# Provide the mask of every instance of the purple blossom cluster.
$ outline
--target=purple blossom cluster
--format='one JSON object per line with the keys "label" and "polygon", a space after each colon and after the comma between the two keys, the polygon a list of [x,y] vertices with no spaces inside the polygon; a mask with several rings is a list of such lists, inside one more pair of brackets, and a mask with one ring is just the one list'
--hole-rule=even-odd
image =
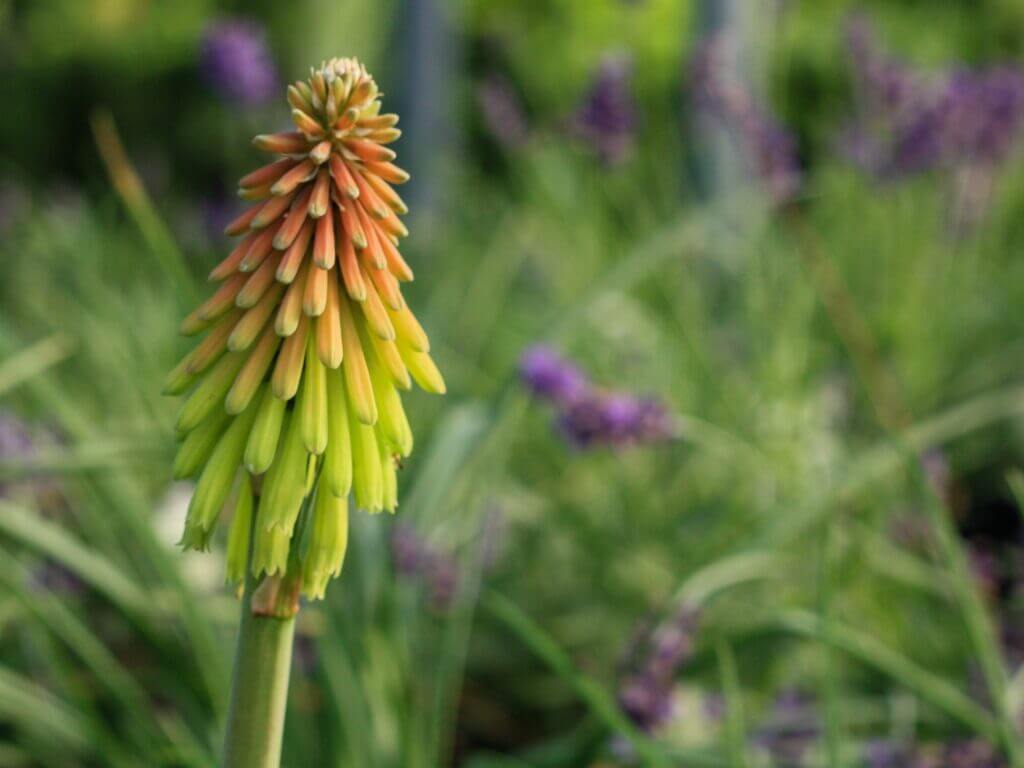
{"label": "purple blossom cluster", "polygon": [[700,616],[699,608],[687,604],[678,609],[669,621],[656,628],[642,627],[631,643],[626,655],[618,691],[619,705],[629,718],[641,729],[648,733],[652,732],[671,718],[673,707],[673,690],[677,673],[692,657]]}
{"label": "purple blossom cluster", "polygon": [[1016,148],[1024,130],[1024,72],[1001,65],[975,71],[961,68],[931,73],[918,70],[883,50],[870,24],[862,18],[853,18],[847,29],[847,44],[858,107],[856,118],[845,134],[845,152],[861,166],[882,177],[895,177],[940,169],[954,170],[967,166],[996,167]]}
{"label": "purple blossom cluster", "polygon": [[277,96],[279,81],[278,72],[268,46],[265,30],[255,22],[243,19],[229,19],[213,23],[206,29],[201,42],[199,57],[200,72],[205,82],[229,103],[246,106],[265,104]]}
{"label": "purple blossom cluster", "polygon": [[457,593],[459,580],[459,569],[455,558],[448,553],[442,552],[431,545],[410,525],[398,522],[392,529],[390,542],[393,562],[396,570],[400,575],[421,581],[427,588],[431,604],[438,610],[443,611],[450,607]]}
{"label": "purple blossom cluster", "polygon": [[717,35],[700,42],[690,62],[690,79],[696,108],[719,124],[730,134],[745,156],[753,174],[764,184],[771,199],[779,205],[788,201],[800,190],[801,175],[796,142],[792,135],[753,95],[749,87],[729,63],[732,40],[726,35]]}
{"label": "purple blossom cluster", "polygon": [[675,434],[671,416],[659,401],[619,392],[608,392],[594,387],[582,371],[547,346],[536,346],[527,350],[521,359],[520,368],[521,379],[533,395],[552,404],[556,409],[555,423],[558,430],[572,446],[582,449],[604,446],[621,447],[670,439]]}
{"label": "purple blossom cluster", "polygon": [[625,159],[633,148],[637,120],[636,107],[632,92],[632,60],[626,55],[607,55],[601,62],[585,97],[573,116],[572,127],[575,134],[584,140],[603,162],[610,165],[616,164]]}

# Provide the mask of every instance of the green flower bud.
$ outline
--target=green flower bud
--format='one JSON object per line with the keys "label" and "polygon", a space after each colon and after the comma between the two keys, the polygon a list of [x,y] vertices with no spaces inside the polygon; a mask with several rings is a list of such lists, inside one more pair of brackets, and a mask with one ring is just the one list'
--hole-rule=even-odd
{"label": "green flower bud", "polygon": [[[251,407],[234,419],[217,444],[202,472],[189,508],[186,525],[206,531],[212,531],[239,467],[248,435],[255,417],[256,407]],[[189,543],[182,541],[183,546],[189,547]]]}
{"label": "green flower bud", "polygon": [[328,430],[330,435],[324,459],[323,474],[330,492],[339,497],[347,497],[352,487],[352,448],[343,377],[340,370],[327,370],[328,417]]}
{"label": "green flower bud", "polygon": [[312,599],[322,599],[327,584],[331,578],[340,574],[347,546],[348,532],[348,497],[339,497],[332,493],[325,479],[321,477],[314,502],[308,548],[303,564],[303,593]]}
{"label": "green flower bud", "polygon": [[187,434],[178,451],[173,467],[173,475],[175,479],[182,479],[193,476],[203,468],[208,460],[224,430],[230,417],[222,410],[216,409],[204,421]]}
{"label": "green flower bud", "polygon": [[231,353],[224,356],[199,383],[182,406],[176,425],[179,432],[189,432],[217,408],[223,406],[223,399],[233,383],[235,377],[245,361],[245,356],[239,353]]}
{"label": "green flower bud", "polygon": [[284,574],[287,568],[291,541],[291,531],[279,526],[272,526],[268,527],[263,519],[265,507],[261,498],[257,522],[254,532],[252,571],[255,576],[280,574]]}
{"label": "green flower bud", "polygon": [[287,426],[282,427],[284,438],[278,449],[279,454],[265,476],[261,495],[259,523],[261,527],[280,527],[290,533],[298,516],[305,493],[308,454],[302,440],[301,420],[293,411],[287,418]]}
{"label": "green flower bud", "polygon": [[324,452],[328,443],[328,429],[326,375],[327,370],[317,355],[314,334],[310,334],[306,352],[305,373],[297,405],[303,442],[307,451],[318,455]]}
{"label": "green flower bud", "polygon": [[275,396],[272,387],[266,386],[260,401],[256,417],[246,447],[244,458],[245,467],[251,475],[263,474],[270,466],[276,453],[287,404]]}
{"label": "green flower bud", "polygon": [[228,536],[226,560],[226,576],[228,581],[232,583],[244,583],[247,562],[254,505],[251,483],[249,477],[243,474],[240,480],[234,512]]}

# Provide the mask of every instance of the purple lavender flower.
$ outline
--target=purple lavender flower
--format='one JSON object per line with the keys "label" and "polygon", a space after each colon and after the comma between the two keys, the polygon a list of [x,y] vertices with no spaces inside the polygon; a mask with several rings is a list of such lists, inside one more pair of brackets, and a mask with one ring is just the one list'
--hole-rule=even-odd
{"label": "purple lavender flower", "polygon": [[917,745],[910,760],[899,765],[906,765],[912,768],[1004,768],[1008,765],[993,747],[979,738],[945,744]]}
{"label": "purple lavender flower", "polygon": [[973,739],[946,746],[945,761],[941,764],[946,768],[1004,768],[1007,764],[991,745],[979,739]]}
{"label": "purple lavender flower", "polygon": [[558,429],[568,442],[577,448],[584,449],[600,445],[609,445],[619,447],[666,440],[674,434],[670,416],[663,406],[657,401],[638,398],[624,394],[593,391],[569,404],[561,413],[557,420]]}
{"label": "purple lavender flower", "polygon": [[995,167],[1017,147],[1024,125],[1024,75],[1016,69],[997,67],[973,71],[964,69],[934,73],[922,72],[883,52],[869,24],[863,18],[854,18],[848,26],[847,41],[858,105],[857,116],[846,132],[847,154],[861,166],[881,176],[889,178],[942,169],[955,169],[965,166]]}
{"label": "purple lavender flower", "polygon": [[558,405],[565,406],[575,401],[584,395],[589,386],[585,376],[581,371],[549,347],[539,345],[529,348],[522,356],[520,362],[520,377],[534,395]]}
{"label": "purple lavender flower", "polygon": [[685,603],[676,612],[670,621],[656,630],[652,635],[650,653],[647,663],[648,672],[656,676],[671,676],[692,655],[694,646],[694,637],[700,617],[700,610],[695,606]]}
{"label": "purple lavender flower", "polygon": [[661,403],[649,398],[640,398],[624,393],[603,391],[593,386],[578,368],[546,346],[531,347],[523,356],[520,365],[521,378],[534,395],[550,402],[557,407],[555,422],[557,430],[573,447],[583,449],[604,445],[621,447],[670,439],[675,434],[671,415]]}
{"label": "purple lavender flower", "polygon": [[0,411],[0,458],[15,458],[27,455],[31,452],[34,446],[34,441],[28,428],[23,421],[9,411]]}
{"label": "purple lavender flower", "polygon": [[882,162],[881,169],[884,174],[890,176],[902,176],[929,171],[938,168],[946,158],[944,133],[946,129],[947,115],[950,105],[942,99],[924,106],[904,125],[899,125],[888,155]]}
{"label": "purple lavender flower", "polygon": [[995,67],[977,72],[959,71],[950,76],[944,96],[945,114],[944,149],[951,156],[967,163],[997,164],[1009,154],[1019,140],[1024,119],[1024,76],[1018,71],[1005,67]]}
{"label": "purple lavender flower", "polygon": [[689,604],[681,606],[668,622],[653,630],[645,626],[630,642],[628,655],[623,666],[628,670],[620,680],[618,698],[620,707],[637,726],[647,732],[652,732],[671,718],[675,676],[692,656],[694,640],[700,617],[699,609]]}
{"label": "purple lavender flower", "polygon": [[753,113],[749,118],[744,131],[748,145],[752,147],[757,170],[767,188],[770,198],[778,203],[784,202],[795,196],[799,190],[801,182],[796,141],[789,132],[765,113]]}
{"label": "purple lavender flower", "polygon": [[651,732],[669,720],[673,712],[671,682],[650,677],[646,675],[638,675],[627,679],[621,684],[618,697],[620,706],[626,714],[638,727],[647,732]]}
{"label": "purple lavender flower", "polygon": [[459,572],[458,565],[452,557],[435,552],[429,563],[429,567],[425,574],[430,602],[438,611],[445,611],[451,606],[458,592],[459,580]]}
{"label": "purple lavender flower", "polygon": [[902,141],[905,146],[900,164],[906,167],[926,168],[934,164],[940,152],[935,128],[939,122],[926,116],[934,109],[938,85],[900,60],[884,52],[878,42],[871,24],[863,16],[851,16],[847,25],[846,36],[847,51],[852,65],[852,80],[858,107],[856,120],[844,130],[842,138],[842,153],[861,168],[880,176],[890,175],[895,171],[894,146]]}
{"label": "purple lavender flower", "polygon": [[854,67],[854,83],[858,98],[866,102],[866,106],[875,113],[881,112],[902,115],[913,112],[923,98],[927,96],[927,86],[920,74],[914,71],[904,62],[883,52],[878,44],[872,27],[865,17],[854,16],[847,22],[846,35],[847,50]]}
{"label": "purple lavender flower", "polygon": [[772,200],[779,204],[786,202],[800,189],[801,177],[795,139],[770,113],[767,109],[755,100],[749,88],[726,63],[729,39],[719,35],[705,40],[698,46],[690,64],[690,75],[696,106],[726,129],[743,151],[754,175],[760,178]]}
{"label": "purple lavender flower", "polygon": [[404,575],[417,575],[422,569],[425,559],[425,544],[421,538],[409,524],[399,523],[393,526],[390,539],[392,560],[397,572]]}
{"label": "purple lavender flower", "polygon": [[278,85],[278,73],[269,49],[264,29],[254,21],[242,19],[231,19],[217,22],[207,28],[202,40],[199,57],[201,74],[208,85],[230,103],[245,105],[257,105],[266,103],[276,96]]}
{"label": "purple lavender flower", "polygon": [[910,752],[905,745],[887,740],[879,740],[867,743],[863,750],[863,760],[865,768],[906,768],[910,763]]}
{"label": "purple lavender flower", "polygon": [[[10,410],[0,410],[0,460],[16,461],[30,457],[38,448],[41,443],[45,444],[54,438],[44,430],[34,429]],[[32,494],[43,510],[60,504],[60,485],[56,480],[43,478],[34,478],[23,482],[0,483],[0,497],[15,495],[21,493]]]}
{"label": "purple lavender flower", "polygon": [[628,155],[633,145],[636,126],[636,107],[631,90],[632,62],[628,56],[609,55],[602,60],[587,95],[573,117],[573,128],[575,133],[591,146],[604,163],[611,164],[619,163]]}
{"label": "purple lavender flower", "polygon": [[806,754],[818,737],[819,728],[813,702],[806,694],[797,689],[788,689],[778,695],[773,706],[770,722],[756,733],[755,741],[770,754],[774,763],[789,766],[803,765]]}
{"label": "purple lavender flower", "polygon": [[476,87],[476,99],[485,127],[499,144],[507,148],[515,148],[520,146],[526,141],[529,131],[528,121],[521,104],[511,84],[506,78],[495,75],[489,75]]}
{"label": "purple lavender flower", "polygon": [[[0,460],[14,460],[23,459],[31,455],[36,448],[36,437],[27,424],[9,411],[0,411]],[[0,482],[0,498],[13,494],[23,486],[18,483],[6,484]],[[26,488],[30,487],[39,492],[47,488],[48,483],[42,480],[37,480],[26,484]]]}
{"label": "purple lavender flower", "polygon": [[391,540],[392,558],[395,569],[402,576],[421,581],[426,585],[431,604],[437,610],[446,611],[451,605],[458,592],[460,576],[458,565],[454,557],[431,546],[412,526],[401,523],[392,527]]}

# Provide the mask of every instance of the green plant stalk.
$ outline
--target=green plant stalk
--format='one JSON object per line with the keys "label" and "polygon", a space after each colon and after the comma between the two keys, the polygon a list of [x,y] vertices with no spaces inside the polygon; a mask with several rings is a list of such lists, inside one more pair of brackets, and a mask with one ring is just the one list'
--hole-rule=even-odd
{"label": "green plant stalk", "polygon": [[186,265],[185,260],[167,226],[159,215],[128,155],[121,140],[111,113],[105,110],[97,110],[91,116],[90,121],[95,142],[114,188],[167,277],[194,299],[196,292],[196,284]]}
{"label": "green plant stalk", "polygon": [[723,640],[717,643],[715,648],[719,667],[726,713],[724,733],[725,743],[732,765],[736,768],[747,768],[749,762],[746,752],[746,733],[744,707],[735,658],[731,646]]}
{"label": "green plant stalk", "polygon": [[924,496],[924,509],[935,532],[939,547],[949,569],[953,592],[960,606],[970,639],[978,659],[1000,730],[1000,740],[1012,768],[1024,767],[1024,759],[1016,727],[1010,712],[1007,698],[1008,684],[1005,665],[992,622],[972,577],[966,555],[945,503],[924,474],[920,461],[914,461],[912,476]]}
{"label": "green plant stalk", "polygon": [[[821,682],[822,693],[825,709],[824,750],[828,760],[829,768],[843,768],[842,749],[843,736],[840,712],[841,691],[835,651],[826,643],[822,642],[820,651],[823,655],[823,670]],[[822,625],[830,625],[834,617],[834,601],[837,577],[836,550],[836,528],[840,520],[836,516],[826,528],[820,540],[820,550],[818,612]]]}
{"label": "green plant stalk", "polygon": [[[282,611],[263,611],[260,595],[273,577],[268,577],[258,585],[248,567],[236,653],[224,749],[223,768],[278,768],[280,763],[297,609]],[[280,589],[285,590],[289,579],[287,575]],[[254,610],[254,594],[258,605]]]}

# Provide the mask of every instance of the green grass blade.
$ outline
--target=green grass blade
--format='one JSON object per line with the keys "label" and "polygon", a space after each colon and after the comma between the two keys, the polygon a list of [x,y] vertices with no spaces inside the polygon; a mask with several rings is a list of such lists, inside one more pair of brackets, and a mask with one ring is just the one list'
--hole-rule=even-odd
{"label": "green grass blade", "polygon": [[513,603],[499,593],[489,590],[483,594],[481,604],[488,614],[500,622],[532,652],[575,691],[581,702],[585,704],[592,714],[612,732],[627,740],[646,764],[654,766],[669,766],[671,762],[661,747],[638,730],[621,711],[612,696],[597,682],[578,671],[570,658],[546,632]]}
{"label": "green grass blade", "polygon": [[4,667],[0,667],[0,717],[75,754],[88,754],[91,750],[92,736],[89,724],[80,714],[37,684]]}
{"label": "green grass blade", "polygon": [[745,716],[742,692],[740,685],[735,657],[730,645],[724,641],[719,641],[716,645],[716,652],[721,680],[725,710],[725,725],[724,732],[727,750],[734,768],[747,768],[749,761],[747,757]]}
{"label": "green grass blade", "polygon": [[0,364],[0,396],[4,395],[24,382],[30,380],[42,372],[66,359],[72,352],[71,342],[59,333],[45,338],[14,354]]}
{"label": "green grass blade", "polygon": [[784,630],[828,644],[885,674],[984,738],[995,741],[1000,739],[999,723],[988,712],[965,695],[958,687],[914,663],[909,659],[866,634],[835,622],[827,624],[814,614],[803,611],[790,611],[779,617],[776,623]]}
{"label": "green grass blade", "polygon": [[147,618],[151,611],[151,602],[146,594],[131,577],[117,569],[105,558],[93,552],[58,526],[43,519],[38,515],[6,501],[0,501],[0,534],[61,565],[102,594],[127,613],[137,618]]}

